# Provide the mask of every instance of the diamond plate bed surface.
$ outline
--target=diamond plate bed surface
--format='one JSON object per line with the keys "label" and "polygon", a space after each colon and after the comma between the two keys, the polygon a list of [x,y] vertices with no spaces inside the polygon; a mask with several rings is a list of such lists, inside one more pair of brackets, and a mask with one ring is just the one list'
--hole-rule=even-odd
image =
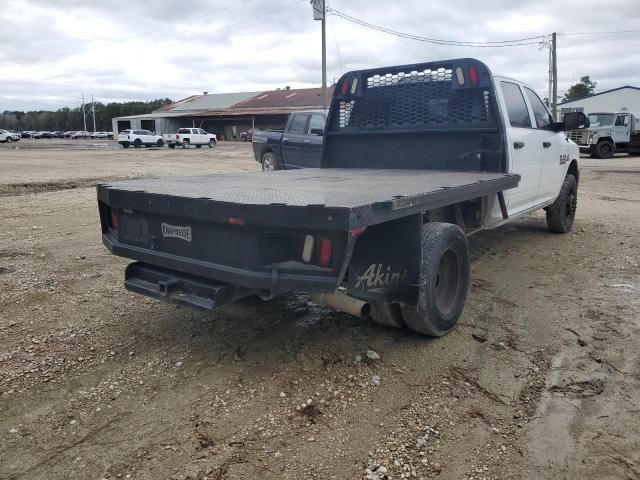
{"label": "diamond plate bed surface", "polygon": [[324,206],[330,208],[353,208],[376,203],[424,196],[433,193],[498,180],[513,178],[513,187],[517,184],[518,175],[496,173],[420,170],[360,169],[305,169],[284,171],[178,177],[126,181],[102,184],[103,188],[125,191],[174,196],[185,198],[205,198],[213,201],[253,205]]}

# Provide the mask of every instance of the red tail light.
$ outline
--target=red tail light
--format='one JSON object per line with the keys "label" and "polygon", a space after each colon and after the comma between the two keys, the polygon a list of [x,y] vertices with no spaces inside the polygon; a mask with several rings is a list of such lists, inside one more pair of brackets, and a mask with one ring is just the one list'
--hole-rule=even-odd
{"label": "red tail light", "polygon": [[228,219],[228,223],[234,225],[245,225],[245,223],[244,219],[237,217],[229,217]]}
{"label": "red tail light", "polygon": [[344,96],[346,95],[349,85],[349,82],[346,78],[345,80],[343,80],[341,87],[341,95]]}
{"label": "red tail light", "polygon": [[468,74],[469,82],[473,85],[477,85],[478,83],[478,73],[477,69],[475,65],[469,65],[468,70]]}
{"label": "red tail light", "polygon": [[320,241],[319,260],[319,265],[325,267],[329,265],[331,259],[332,253],[332,247],[331,240],[324,238]]}
{"label": "red tail light", "polygon": [[109,226],[114,230],[118,230],[119,217],[118,210],[111,208],[109,210]]}
{"label": "red tail light", "polygon": [[176,136],[176,139],[180,139],[180,135],[178,133]]}

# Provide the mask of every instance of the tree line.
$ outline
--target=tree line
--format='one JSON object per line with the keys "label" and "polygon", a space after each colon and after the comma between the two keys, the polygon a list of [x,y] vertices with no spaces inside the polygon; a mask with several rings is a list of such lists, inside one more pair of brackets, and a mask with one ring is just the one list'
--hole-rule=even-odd
{"label": "tree line", "polygon": [[[0,128],[4,129],[22,131],[75,131],[84,129],[82,106],[72,108],[66,107],[53,111],[5,111],[0,114]],[[116,102],[106,104],[95,102],[95,111],[96,131],[112,131],[112,118],[123,116],[146,114],[163,106],[172,103],[171,99],[166,98],[148,101]],[[93,131],[93,119],[91,115],[91,104],[85,104],[87,130]]]}

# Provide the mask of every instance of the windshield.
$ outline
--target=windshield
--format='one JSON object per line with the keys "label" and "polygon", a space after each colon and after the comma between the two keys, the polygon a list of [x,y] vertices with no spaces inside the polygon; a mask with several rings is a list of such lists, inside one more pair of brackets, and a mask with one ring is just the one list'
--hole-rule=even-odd
{"label": "windshield", "polygon": [[589,114],[590,127],[608,126],[613,125],[614,118],[614,114]]}

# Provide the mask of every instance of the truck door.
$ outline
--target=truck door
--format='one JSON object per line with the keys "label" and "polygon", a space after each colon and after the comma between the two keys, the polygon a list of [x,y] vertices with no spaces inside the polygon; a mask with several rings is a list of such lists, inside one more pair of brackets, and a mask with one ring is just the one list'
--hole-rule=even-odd
{"label": "truck door", "polygon": [[630,114],[617,114],[614,124],[613,131],[613,140],[616,145],[620,143],[628,143],[630,139],[630,128],[631,130]]}
{"label": "truck door", "polygon": [[543,141],[539,132],[532,128],[531,118],[523,94],[519,85],[513,82],[501,81],[500,88],[502,95],[502,111],[506,113],[505,123],[510,163],[508,172],[520,174],[521,178],[518,187],[506,191],[508,213],[512,215],[527,210],[537,204],[537,196],[542,173],[542,157],[540,153],[540,145]]}
{"label": "truck door", "polygon": [[208,144],[209,143],[209,139],[207,133],[202,129],[196,129],[197,135],[197,144],[204,145]]}
{"label": "truck door", "polygon": [[301,161],[304,167],[311,168],[319,168],[321,161],[321,152],[322,148],[324,131],[326,122],[326,117],[322,114],[312,114],[309,121],[305,136]]}
{"label": "truck door", "polygon": [[564,174],[568,160],[569,142],[564,132],[556,132],[552,131],[553,119],[546,107],[535,92],[528,88],[523,86],[533,117],[534,127],[538,135],[536,148],[542,153],[542,175],[537,197],[537,204],[556,199],[564,180]]}
{"label": "truck door", "polygon": [[294,115],[289,124],[289,128],[283,133],[281,145],[281,151],[283,162],[285,168],[304,168],[303,159],[304,141],[306,138],[306,130],[309,118],[309,114],[299,113]]}

